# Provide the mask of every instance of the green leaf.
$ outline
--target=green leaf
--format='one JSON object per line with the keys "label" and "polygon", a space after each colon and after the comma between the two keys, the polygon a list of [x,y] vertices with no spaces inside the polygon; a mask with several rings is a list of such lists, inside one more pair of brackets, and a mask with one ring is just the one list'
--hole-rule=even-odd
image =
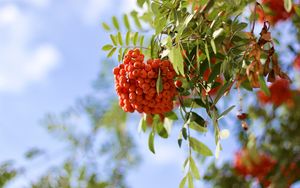
{"label": "green leaf", "polygon": [[205,44],[205,53],[209,63],[209,68],[211,66],[210,57],[209,51],[208,48],[207,41]]}
{"label": "green leaf", "polygon": [[124,24],[127,30],[131,30],[130,24],[127,14],[124,14],[123,17]]}
{"label": "green leaf", "polygon": [[218,63],[214,65],[212,71],[210,75],[209,74],[208,83],[209,83],[213,82],[220,73],[220,71],[222,63]]}
{"label": "green leaf", "polygon": [[270,96],[270,92],[268,86],[266,84],[265,80],[263,76],[259,76],[259,81],[261,90],[268,96]]}
{"label": "green leaf", "polygon": [[116,29],[119,30],[120,30],[119,23],[116,17],[114,16],[113,15],[112,20],[113,24]]}
{"label": "green leaf", "polygon": [[215,39],[219,36],[224,32],[224,29],[222,28],[217,29],[219,30],[214,31],[213,36],[214,40]]}
{"label": "green leaf", "polygon": [[189,159],[189,165],[190,163],[191,170],[195,178],[199,180],[200,178],[200,174],[195,162],[193,158],[191,156]]}
{"label": "green leaf", "polygon": [[185,169],[189,161],[189,157],[187,157],[184,162],[183,165],[183,169]]}
{"label": "green leaf", "polygon": [[131,33],[128,31],[126,34],[126,38],[125,39],[127,47],[130,43],[130,37]]}
{"label": "green leaf", "polygon": [[235,105],[233,105],[227,109],[218,116],[217,120],[219,120],[229,113],[231,110],[235,108]]}
{"label": "green leaf", "polygon": [[122,36],[120,32],[118,32],[117,36],[119,44],[122,46],[123,45],[123,41]]}
{"label": "green leaf", "polygon": [[181,131],[182,133],[183,138],[184,138],[186,141],[188,136],[187,135],[187,130],[184,126]]}
{"label": "green leaf", "polygon": [[158,77],[156,83],[156,88],[157,94],[161,93],[163,90],[163,85],[161,76],[161,72],[159,68]]}
{"label": "green leaf", "polygon": [[213,154],[211,150],[204,144],[196,139],[192,137],[189,138],[190,144],[193,150],[205,156],[212,156]]}
{"label": "green leaf", "polygon": [[138,6],[142,8],[144,4],[146,1],[147,0],[137,0],[137,2]]}
{"label": "green leaf", "polygon": [[300,8],[298,6],[294,6],[295,11],[298,16],[300,17]]}
{"label": "green leaf", "polygon": [[211,39],[211,46],[213,50],[214,54],[217,54],[217,51],[216,46],[214,40],[215,39]]}
{"label": "green leaf", "polygon": [[198,124],[199,126],[206,127],[206,122],[201,116],[194,112],[191,112],[189,118],[190,122],[194,122]]}
{"label": "green leaf", "polygon": [[120,48],[118,54],[118,60],[120,63],[123,57],[123,52],[122,48]]}
{"label": "green leaf", "polygon": [[208,131],[206,127],[201,126],[194,122],[190,122],[189,127],[194,130],[201,133],[206,132]]}
{"label": "green leaf", "polygon": [[287,12],[290,12],[292,9],[292,4],[293,4],[292,0],[284,0],[284,7]]}
{"label": "green leaf", "polygon": [[141,36],[140,39],[140,45],[142,48],[144,41],[144,36]]}
{"label": "green leaf", "polygon": [[176,46],[172,47],[171,48],[168,55],[170,60],[173,65],[174,69],[178,75],[179,74],[184,75],[184,66],[183,61],[184,61],[182,56],[180,47]]}
{"label": "green leaf", "polygon": [[187,177],[186,175],[181,181],[179,185],[179,188],[184,188],[186,183]]}
{"label": "green leaf", "polygon": [[188,188],[194,188],[193,178],[191,173],[188,173]]}
{"label": "green leaf", "polygon": [[136,45],[137,44],[138,36],[138,32],[135,32],[134,36],[133,37],[133,44]]}
{"label": "green leaf", "polygon": [[219,141],[218,140],[215,151],[215,156],[217,160],[219,157],[220,152],[222,149],[222,148]]}
{"label": "green leaf", "polygon": [[117,48],[115,48],[111,49],[112,50],[108,53],[107,57],[110,58],[115,52]]}
{"label": "green leaf", "polygon": [[25,158],[28,159],[33,159],[43,154],[45,152],[37,148],[33,148],[31,149],[25,153]]}
{"label": "green leaf", "polygon": [[169,119],[174,120],[178,120],[177,114],[175,112],[171,111],[166,113],[165,112],[164,116]]}
{"label": "green leaf", "polygon": [[149,135],[148,144],[148,146],[150,150],[153,154],[155,154],[154,143],[155,132],[153,131],[151,131]]}
{"label": "green leaf", "polygon": [[144,132],[145,132],[147,127],[146,116],[144,115],[140,120],[138,128],[138,131],[139,133],[143,131]]}
{"label": "green leaf", "polygon": [[112,49],[113,47],[113,45],[107,44],[103,46],[102,49],[104,51],[108,51]]}
{"label": "green leaf", "polygon": [[111,40],[113,44],[113,45],[117,46],[117,40],[116,36],[115,36],[111,34],[110,35]]}
{"label": "green leaf", "polygon": [[130,13],[134,21],[136,26],[140,29],[142,28],[141,24],[138,17],[138,12],[137,11],[133,11]]}
{"label": "green leaf", "polygon": [[104,21],[102,24],[103,29],[107,31],[110,31],[111,29],[108,24],[107,25]]}
{"label": "green leaf", "polygon": [[182,142],[182,139],[183,135],[182,137],[182,132],[179,132],[178,141],[177,139],[178,143],[178,145],[181,149]]}
{"label": "green leaf", "polygon": [[232,81],[227,81],[218,91],[216,95],[216,97],[212,105],[213,106],[215,106],[220,99],[224,94],[231,86],[232,85]]}

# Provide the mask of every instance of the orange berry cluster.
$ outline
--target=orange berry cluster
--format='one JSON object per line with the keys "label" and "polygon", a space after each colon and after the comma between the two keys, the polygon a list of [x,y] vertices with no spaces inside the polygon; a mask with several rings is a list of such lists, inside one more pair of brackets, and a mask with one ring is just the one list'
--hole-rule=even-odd
{"label": "orange berry cluster", "polygon": [[292,102],[292,92],[290,88],[290,84],[288,80],[284,79],[277,79],[269,88],[270,92],[270,96],[268,96],[264,93],[261,91],[260,91],[257,93],[259,101],[263,104],[271,103],[275,105],[275,106],[279,106],[284,103],[291,104]]}
{"label": "orange berry cluster", "polygon": [[[117,93],[119,97],[119,104],[125,112],[131,112],[138,111],[139,113],[154,114],[162,114],[171,111],[173,108],[173,100],[177,92],[176,88],[174,84],[174,79],[176,75],[171,63],[167,60],[155,59],[150,59],[144,64],[144,56],[138,48],[133,50],[129,50],[125,56],[122,64],[114,68],[113,72],[115,76],[115,86]],[[162,91],[158,93],[156,87],[156,83],[159,75],[159,71],[162,83]]]}
{"label": "orange berry cluster", "polygon": [[249,175],[253,177],[256,177],[259,181],[261,183],[266,187],[270,185],[271,181],[267,178],[267,175],[272,171],[275,166],[277,162],[268,155],[261,153],[258,154],[256,159],[253,158],[250,153],[247,149],[243,149],[236,153],[234,161],[234,168],[238,174],[243,176],[245,177]]}
{"label": "orange berry cluster", "polygon": [[294,10],[290,11],[292,12],[287,12],[284,7],[284,0],[262,0],[262,5],[263,5],[268,8],[267,9],[263,11],[260,7],[258,10],[259,20],[261,22],[263,22],[265,18],[265,20],[268,21],[273,25],[280,21],[282,21],[286,20],[292,16],[294,12]]}

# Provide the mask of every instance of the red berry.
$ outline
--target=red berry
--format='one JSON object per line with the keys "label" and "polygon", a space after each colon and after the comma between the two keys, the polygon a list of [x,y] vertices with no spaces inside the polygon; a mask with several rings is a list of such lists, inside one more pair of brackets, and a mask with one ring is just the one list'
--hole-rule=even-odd
{"label": "red berry", "polygon": [[242,114],[238,114],[237,117],[239,120],[243,120],[247,119],[248,115],[249,114],[244,113],[240,113]]}
{"label": "red berry", "polygon": [[113,74],[115,75],[119,74],[120,69],[117,67],[116,66],[113,70]]}

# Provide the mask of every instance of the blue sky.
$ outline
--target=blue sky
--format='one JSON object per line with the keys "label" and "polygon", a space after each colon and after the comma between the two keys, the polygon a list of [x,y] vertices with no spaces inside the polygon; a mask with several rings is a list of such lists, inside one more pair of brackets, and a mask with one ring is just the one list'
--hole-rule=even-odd
{"label": "blue sky", "polygon": [[[29,147],[35,146],[52,150],[59,148],[60,143],[48,135],[46,131],[40,126],[40,121],[48,111],[58,113],[70,106],[79,98],[84,96],[92,91],[92,81],[96,79],[97,74],[101,68],[100,63],[105,57],[101,49],[102,45],[108,42],[105,33],[100,26],[102,21],[109,21],[112,15],[119,15],[130,10],[135,7],[134,0],[66,0],[62,1],[52,0],[0,0],[0,7],[0,118],[0,146],[1,150],[0,161],[11,159],[21,160],[23,154]],[[174,130],[174,135],[168,140],[158,140],[156,155],[152,155],[147,147],[147,135],[138,135],[137,140],[144,159],[142,165],[129,175],[128,180],[132,188],[148,188],[153,187],[162,188],[177,187],[183,175],[181,167],[185,157],[185,152],[177,148],[177,134]],[[230,157],[236,148],[231,139],[223,141],[223,147],[226,152],[222,152],[218,163]],[[26,183],[26,178],[35,179],[29,175],[19,184]],[[204,140],[210,140],[209,134]],[[14,183],[8,187],[15,187]],[[215,147],[210,144],[211,149]]]}

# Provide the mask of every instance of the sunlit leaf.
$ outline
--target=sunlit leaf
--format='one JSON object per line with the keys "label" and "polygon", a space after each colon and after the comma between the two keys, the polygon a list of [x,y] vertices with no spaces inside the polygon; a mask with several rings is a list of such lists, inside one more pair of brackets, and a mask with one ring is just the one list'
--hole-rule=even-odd
{"label": "sunlit leaf", "polygon": [[119,22],[118,21],[116,17],[114,16],[113,15],[112,20],[113,24],[116,29],[119,30],[120,30]]}
{"label": "sunlit leaf", "polygon": [[127,31],[125,40],[126,42],[127,47],[130,43],[130,40],[131,34],[132,33],[128,32]]}
{"label": "sunlit leaf", "polygon": [[215,43],[213,39],[211,39],[211,46],[213,50],[214,54],[217,54],[217,51]]}
{"label": "sunlit leaf", "polygon": [[235,105],[233,105],[227,109],[223,112],[221,113],[217,119],[218,120],[219,120],[228,114],[231,110],[235,108]]}
{"label": "sunlit leaf", "polygon": [[196,179],[200,179],[200,174],[197,166],[196,165],[196,164],[193,158],[191,157],[190,156],[189,162],[193,175]]}
{"label": "sunlit leaf", "polygon": [[133,37],[133,44],[136,45],[137,44],[138,36],[138,32],[135,32],[134,36]]}
{"label": "sunlit leaf", "polygon": [[124,24],[127,30],[131,30],[130,24],[127,14],[124,14],[123,18]]}
{"label": "sunlit leaf", "polygon": [[198,140],[192,137],[189,138],[189,139],[192,149],[197,152],[205,156],[212,156],[213,154],[211,150],[204,144]]}
{"label": "sunlit leaf", "polygon": [[117,46],[117,40],[116,36],[115,36],[111,34],[110,35],[111,40],[113,44],[113,45]]}
{"label": "sunlit leaf", "polygon": [[181,181],[179,185],[179,188],[185,188],[186,180],[187,180],[187,176],[185,176]]}
{"label": "sunlit leaf", "polygon": [[103,29],[107,31],[110,31],[111,29],[108,24],[107,25],[104,21],[102,24]]}
{"label": "sunlit leaf", "polygon": [[117,48],[115,48],[111,49],[111,50],[108,54],[107,56],[108,58],[112,56],[115,52]]}
{"label": "sunlit leaf", "polygon": [[120,32],[118,32],[117,36],[119,44],[122,46],[123,45],[123,41],[122,36]]}
{"label": "sunlit leaf", "polygon": [[180,47],[176,46],[172,47],[171,48],[169,54],[169,56],[168,54],[170,60],[173,65],[174,69],[178,75],[179,74],[184,75],[184,71],[183,58],[182,56]]}
{"label": "sunlit leaf", "polygon": [[284,7],[287,12],[290,12],[292,9],[292,4],[293,4],[292,0],[284,0]]}
{"label": "sunlit leaf", "polygon": [[165,112],[164,116],[169,119],[174,120],[178,120],[177,114],[175,112],[171,111],[166,113]]}
{"label": "sunlit leaf", "polygon": [[162,92],[163,90],[163,85],[161,76],[161,72],[159,68],[158,77],[156,83],[156,91],[158,94]]}
{"label": "sunlit leaf", "polygon": [[103,51],[108,51],[112,49],[113,47],[113,45],[107,44],[108,45],[104,45],[102,48]]}
{"label": "sunlit leaf", "polygon": [[192,174],[190,173],[188,173],[188,188],[194,188],[194,184]]}
{"label": "sunlit leaf", "polygon": [[155,136],[155,132],[153,131],[151,131],[149,135],[148,144],[148,146],[151,152],[155,154],[154,141]]}

